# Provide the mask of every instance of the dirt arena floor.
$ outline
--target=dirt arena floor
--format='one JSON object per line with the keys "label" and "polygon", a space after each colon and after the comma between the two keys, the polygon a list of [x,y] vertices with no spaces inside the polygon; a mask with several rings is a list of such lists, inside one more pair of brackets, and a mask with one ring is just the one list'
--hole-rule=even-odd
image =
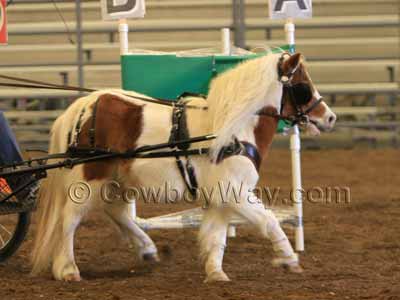
{"label": "dirt arena floor", "polygon": [[[32,245],[33,226],[27,241],[17,255],[0,266],[0,300],[73,299],[97,300],[148,299],[244,299],[375,299],[396,300],[400,298],[400,152],[396,150],[348,150],[303,151],[303,181],[306,188],[316,187],[347,186],[351,188],[351,203],[327,203],[323,201],[305,201],[305,214],[306,250],[301,256],[305,272],[301,274],[288,274],[282,269],[271,268],[272,250],[270,244],[258,236],[251,227],[238,228],[238,237],[229,240],[224,262],[225,270],[233,281],[226,283],[203,284],[204,272],[197,255],[196,234],[195,230],[173,231],[155,231],[150,234],[160,250],[162,260],[159,265],[152,268],[138,264],[135,260],[131,250],[124,244],[106,220],[96,213],[81,226],[76,239],[76,256],[84,281],[77,283],[55,282],[48,273],[39,278],[30,278],[29,255]],[[263,168],[261,184],[273,187],[282,187],[281,198],[286,198],[290,188],[290,159],[288,151],[274,149]],[[187,205],[181,204],[156,208],[147,204],[138,209],[142,215],[149,216],[186,208]]]}

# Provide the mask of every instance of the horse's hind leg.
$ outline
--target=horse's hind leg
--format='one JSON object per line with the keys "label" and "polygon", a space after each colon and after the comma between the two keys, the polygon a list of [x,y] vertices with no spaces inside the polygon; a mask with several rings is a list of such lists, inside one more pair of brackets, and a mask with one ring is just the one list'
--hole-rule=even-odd
{"label": "horse's hind leg", "polygon": [[61,210],[58,227],[59,236],[57,238],[59,241],[55,249],[52,260],[52,269],[54,277],[58,280],[71,281],[81,281],[80,272],[75,262],[74,251],[74,238],[75,232],[82,219],[92,206],[94,206],[100,199],[99,190],[104,181],[92,181],[89,183],[85,183],[82,178],[82,171],[78,166],[65,175],[65,183],[72,183],[68,186],[65,186],[65,190],[62,194],[66,199],[64,206]]}
{"label": "horse's hind leg", "polygon": [[124,237],[127,238],[130,243],[136,247],[139,259],[151,262],[158,262],[159,258],[157,253],[157,249],[154,243],[151,239],[139,226],[133,219],[132,214],[132,204],[120,199],[108,203],[104,203],[104,209],[106,213],[117,226],[120,230]]}
{"label": "horse's hind leg", "polygon": [[205,263],[205,269],[207,276],[205,282],[222,281],[229,281],[228,277],[224,272],[222,268],[223,257],[226,244],[226,240],[228,221],[226,216],[224,216],[224,211],[220,209],[209,208],[209,210],[205,212],[200,229],[199,233],[200,253],[202,261]]}
{"label": "horse's hind leg", "polygon": [[81,279],[79,270],[75,262],[73,244],[74,234],[84,214],[86,204],[78,204],[68,200],[63,209],[59,225],[61,229],[60,232],[60,242],[55,250],[52,265],[52,269],[55,279],[69,281],[80,281]]}

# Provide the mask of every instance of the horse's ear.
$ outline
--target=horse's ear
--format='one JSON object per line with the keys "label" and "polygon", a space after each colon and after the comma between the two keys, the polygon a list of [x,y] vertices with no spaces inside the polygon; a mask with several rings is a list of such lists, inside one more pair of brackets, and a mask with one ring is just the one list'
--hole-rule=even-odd
{"label": "horse's ear", "polygon": [[294,53],[290,58],[285,61],[285,69],[289,71],[290,72],[296,69],[299,65],[301,61],[301,54],[299,53]]}

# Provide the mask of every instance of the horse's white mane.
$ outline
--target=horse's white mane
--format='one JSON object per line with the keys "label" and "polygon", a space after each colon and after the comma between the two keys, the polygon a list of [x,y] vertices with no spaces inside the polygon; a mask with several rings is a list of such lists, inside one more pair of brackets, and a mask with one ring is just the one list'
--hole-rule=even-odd
{"label": "horse's white mane", "polygon": [[275,107],[279,110],[282,92],[278,79],[277,66],[280,54],[271,54],[245,62],[217,77],[211,84],[210,91],[207,100],[212,122],[212,130],[218,137],[213,141],[211,155],[214,162],[221,148],[232,141],[232,137],[246,127],[251,125],[254,118],[255,113],[262,108],[268,105]]}

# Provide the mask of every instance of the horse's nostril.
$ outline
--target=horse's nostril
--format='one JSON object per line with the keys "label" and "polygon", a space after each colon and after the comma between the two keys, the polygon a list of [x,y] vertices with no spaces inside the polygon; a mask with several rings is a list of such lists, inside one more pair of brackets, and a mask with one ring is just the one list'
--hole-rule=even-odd
{"label": "horse's nostril", "polygon": [[330,116],[328,119],[328,121],[330,124],[334,122],[336,119],[334,116]]}

